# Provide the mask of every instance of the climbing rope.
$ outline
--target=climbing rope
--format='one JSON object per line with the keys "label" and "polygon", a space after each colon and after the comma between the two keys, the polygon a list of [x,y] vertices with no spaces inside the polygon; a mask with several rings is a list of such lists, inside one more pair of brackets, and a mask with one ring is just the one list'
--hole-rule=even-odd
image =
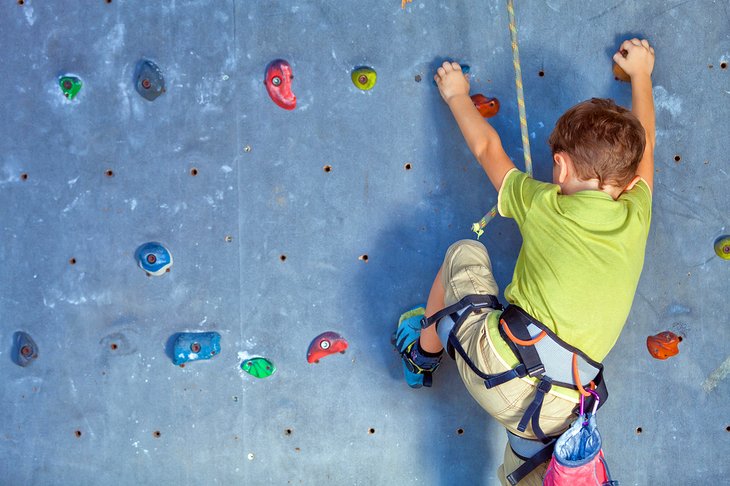
{"label": "climbing rope", "polygon": [[[508,0],[507,5],[509,20],[509,28],[510,32],[513,57],[513,63],[515,74],[515,82],[517,94],[518,107],[523,148],[526,172],[532,177],[533,172],[525,107],[521,68],[520,64],[518,42],[513,0]],[[480,220],[472,225],[472,229],[476,234],[478,239],[484,232],[486,226],[497,214],[497,204]]]}

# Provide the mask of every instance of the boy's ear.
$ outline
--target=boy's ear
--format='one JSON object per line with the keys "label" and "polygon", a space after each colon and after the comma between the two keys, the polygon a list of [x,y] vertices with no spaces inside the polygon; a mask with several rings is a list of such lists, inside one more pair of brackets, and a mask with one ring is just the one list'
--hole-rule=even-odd
{"label": "boy's ear", "polygon": [[569,166],[568,162],[563,154],[559,152],[559,153],[554,154],[554,160],[558,168],[558,180],[557,182],[561,184],[565,182],[568,178]]}

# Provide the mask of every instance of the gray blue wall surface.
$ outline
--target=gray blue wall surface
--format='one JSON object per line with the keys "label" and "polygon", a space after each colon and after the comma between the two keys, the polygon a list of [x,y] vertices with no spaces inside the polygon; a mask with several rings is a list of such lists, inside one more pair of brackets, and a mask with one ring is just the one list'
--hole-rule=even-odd
{"label": "gray blue wall surface", "polygon": [[[493,122],[515,164],[523,165],[506,1],[415,1],[402,10],[399,1],[111,0],[5,1],[0,4],[0,68],[3,84],[0,178],[0,485],[321,485],[494,485],[505,442],[504,431],[468,396],[451,361],[441,366],[432,389],[410,390],[389,340],[400,312],[424,301],[447,246],[472,235],[469,226],[496,202],[496,193],[469,151],[431,80],[438,63],[449,58],[471,65],[472,90],[500,99],[502,108]],[[622,39],[636,35],[650,39],[658,56],[653,78],[657,120],[656,177],[653,219],[644,271],[625,330],[606,362],[611,398],[598,416],[612,473],[625,485],[727,484],[730,471],[730,335],[729,262],[714,256],[713,241],[730,230],[728,216],[730,101],[730,1],[616,1],[523,0],[515,5],[535,177],[548,180],[552,162],[546,141],[558,116],[573,104],[596,95],[630,104],[630,88],[611,74],[611,56]],[[521,241],[515,222],[497,217],[483,236],[501,289],[509,283]],[[181,331],[217,331],[223,350],[211,360],[174,367],[167,348],[170,336]],[[298,108],[287,112],[273,104],[263,85],[265,65],[278,57],[290,61]],[[134,250],[147,240],[164,242],[175,258],[171,273],[149,278],[135,265]],[[157,62],[165,77],[168,91],[151,103],[134,90],[134,69],[142,58]],[[310,340],[329,329],[346,337],[350,349],[310,365],[305,358]],[[656,361],[646,352],[646,337],[666,329],[683,335],[679,356]],[[12,337],[17,330],[31,334],[40,356],[25,369],[11,362]],[[260,381],[239,369],[243,357],[266,356],[278,366],[275,375]],[[379,81],[369,93],[356,89],[349,76],[360,64],[375,68]],[[84,84],[74,101],[65,99],[58,85],[59,76],[71,73]]]}

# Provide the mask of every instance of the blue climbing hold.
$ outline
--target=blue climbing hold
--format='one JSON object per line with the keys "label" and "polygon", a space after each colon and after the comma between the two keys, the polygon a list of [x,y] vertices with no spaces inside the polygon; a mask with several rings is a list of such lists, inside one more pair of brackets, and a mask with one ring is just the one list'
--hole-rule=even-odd
{"label": "blue climbing hold", "polygon": [[178,334],[174,342],[173,361],[174,365],[181,365],[190,361],[197,361],[210,359],[220,353],[220,334],[216,332],[200,332],[198,333],[182,333]]}
{"label": "blue climbing hold", "polygon": [[143,59],[138,64],[135,79],[135,88],[140,95],[149,101],[153,101],[166,91],[164,78],[159,67],[152,61]]}
{"label": "blue climbing hold", "polygon": [[146,272],[148,276],[160,276],[169,271],[173,263],[173,259],[171,254],[168,249],[164,247],[161,243],[155,242],[149,242],[140,246],[135,253],[139,266]]}
{"label": "blue climbing hold", "polygon": [[18,365],[22,367],[28,366],[30,363],[38,357],[38,349],[36,344],[29,334],[18,330],[13,337],[13,347],[11,356],[14,362]]}

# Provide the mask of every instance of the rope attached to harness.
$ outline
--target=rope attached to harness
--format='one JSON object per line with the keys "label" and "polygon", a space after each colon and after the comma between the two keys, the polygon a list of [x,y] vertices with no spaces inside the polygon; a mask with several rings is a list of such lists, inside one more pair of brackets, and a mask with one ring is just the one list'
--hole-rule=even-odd
{"label": "rope attached to harness", "polygon": [[[513,0],[508,0],[507,7],[509,18],[509,28],[510,32],[513,57],[513,64],[515,72],[515,81],[522,141],[526,171],[528,175],[532,176],[533,172],[525,105],[518,42]],[[484,229],[497,213],[497,205],[495,204],[492,208],[480,221],[476,222],[472,225],[472,229],[476,234],[478,239],[484,233]]]}

